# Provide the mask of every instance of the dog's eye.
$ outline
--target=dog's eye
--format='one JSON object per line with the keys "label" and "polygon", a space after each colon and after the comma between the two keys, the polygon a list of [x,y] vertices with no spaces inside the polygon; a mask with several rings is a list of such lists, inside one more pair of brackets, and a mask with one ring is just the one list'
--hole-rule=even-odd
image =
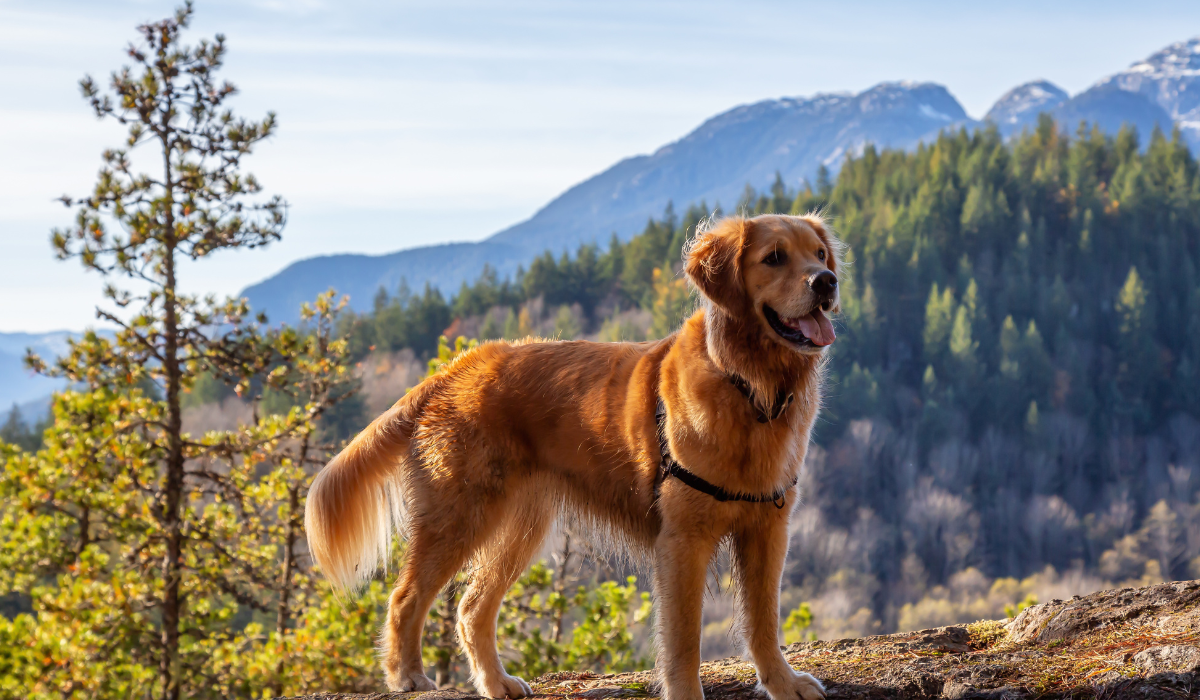
{"label": "dog's eye", "polygon": [[767,265],[772,266],[777,266],[786,262],[787,258],[786,253],[774,250],[766,256],[762,262]]}
{"label": "dog's eye", "polygon": [[819,249],[817,252],[817,256],[820,261],[824,262],[826,259],[826,253],[824,249]]}

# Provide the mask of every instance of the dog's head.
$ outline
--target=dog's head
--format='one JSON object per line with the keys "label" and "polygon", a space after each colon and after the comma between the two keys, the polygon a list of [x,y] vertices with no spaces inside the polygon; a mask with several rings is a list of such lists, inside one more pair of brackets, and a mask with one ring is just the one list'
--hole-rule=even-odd
{"label": "dog's head", "polygon": [[818,354],[835,341],[835,334],[828,315],[839,312],[838,280],[841,245],[818,215],[800,216],[765,215],[749,219],[734,217],[724,219],[705,232],[698,233],[687,253],[685,270],[692,283],[710,304],[733,318],[757,318],[764,333],[785,346],[801,353]]}

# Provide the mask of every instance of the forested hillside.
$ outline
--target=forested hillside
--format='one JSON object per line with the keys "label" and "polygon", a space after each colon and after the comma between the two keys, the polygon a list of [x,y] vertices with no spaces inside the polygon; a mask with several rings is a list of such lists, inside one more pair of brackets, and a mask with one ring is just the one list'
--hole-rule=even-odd
{"label": "forested hillside", "polygon": [[[866,149],[860,157],[847,159],[834,183],[824,179],[795,192],[778,182],[769,194],[748,193],[738,207],[750,214],[824,209],[850,248],[850,266],[824,410],[804,481],[806,490],[790,559],[791,601],[810,600],[822,636],[904,628],[995,615],[1027,593],[1091,589],[1110,583],[1200,576],[1200,381],[1200,290],[1196,273],[1200,240],[1200,183],[1195,162],[1183,141],[1156,133],[1141,143],[1131,129],[1111,137],[1083,128],[1070,138],[1044,117],[1035,130],[1006,143],[993,131],[950,133],[912,152]],[[581,248],[574,257],[544,255],[510,281],[487,274],[448,301],[433,289],[380,291],[373,313],[345,318],[353,355],[364,359],[366,388],[397,366],[377,357],[406,348],[428,356],[440,332],[482,338],[542,336],[641,339],[669,334],[690,304],[679,270],[681,246],[706,210],[702,202],[678,218],[670,209],[627,244]]]}

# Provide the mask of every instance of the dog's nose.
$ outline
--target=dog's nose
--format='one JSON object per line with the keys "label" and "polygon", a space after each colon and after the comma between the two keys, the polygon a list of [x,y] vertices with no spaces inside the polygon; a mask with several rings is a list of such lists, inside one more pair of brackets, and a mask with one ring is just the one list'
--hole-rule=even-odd
{"label": "dog's nose", "polygon": [[821,297],[827,297],[832,296],[837,287],[838,281],[835,275],[830,271],[826,270],[819,273],[811,280],[810,284],[814,293]]}

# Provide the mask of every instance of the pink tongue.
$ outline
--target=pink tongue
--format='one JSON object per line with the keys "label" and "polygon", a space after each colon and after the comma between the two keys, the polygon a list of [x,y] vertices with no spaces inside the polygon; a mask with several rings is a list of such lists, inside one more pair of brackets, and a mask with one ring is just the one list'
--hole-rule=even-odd
{"label": "pink tongue", "polygon": [[817,346],[826,346],[832,344],[836,337],[832,324],[820,309],[816,309],[811,315],[798,319],[798,324],[801,331]]}

